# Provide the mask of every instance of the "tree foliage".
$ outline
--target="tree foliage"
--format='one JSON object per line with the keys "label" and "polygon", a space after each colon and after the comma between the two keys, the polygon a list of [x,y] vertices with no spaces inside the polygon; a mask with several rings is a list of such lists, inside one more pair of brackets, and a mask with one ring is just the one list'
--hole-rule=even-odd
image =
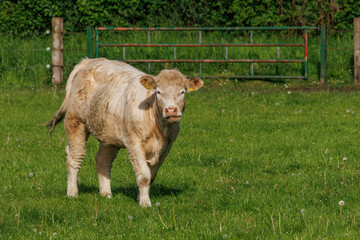
{"label": "tree foliage", "polygon": [[36,31],[41,32],[51,28],[51,17],[63,17],[65,31],[72,32],[83,31],[87,25],[98,26],[139,26],[143,27],[162,26],[269,26],[295,26],[327,24],[330,29],[337,30],[351,29],[354,17],[360,17],[360,0],[228,0],[190,0],[186,1],[180,0],[66,0],[59,1],[44,0],[2,0],[0,7],[0,32],[5,32],[17,34]]}

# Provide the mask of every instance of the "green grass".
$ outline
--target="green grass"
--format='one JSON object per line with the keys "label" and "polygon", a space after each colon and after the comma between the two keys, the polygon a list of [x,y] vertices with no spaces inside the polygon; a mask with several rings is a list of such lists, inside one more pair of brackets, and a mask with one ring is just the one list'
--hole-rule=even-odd
{"label": "green grass", "polygon": [[[51,79],[52,69],[45,66],[51,63],[51,51],[46,51],[47,47],[52,47],[52,35],[23,37],[22,39],[7,35],[2,36],[0,40],[0,87],[5,89],[22,87],[33,88],[51,85]],[[68,77],[74,65],[86,56],[86,33],[72,33],[64,35],[64,81]],[[224,76],[235,75],[251,75],[251,63],[202,63],[202,75],[207,76]],[[293,75],[300,76],[304,74],[304,65],[297,63],[253,63],[254,75]],[[228,59],[277,59],[277,47],[228,47]],[[176,47],[176,59],[225,59],[225,47],[208,47],[198,48]],[[126,59],[174,59],[174,51],[172,47],[149,48],[141,47],[126,47]],[[281,36],[278,32],[254,31],[253,43],[303,43],[303,34],[294,32],[282,32]],[[211,32],[202,31],[202,43],[250,43],[250,33],[245,31],[241,32]],[[147,32],[100,32],[99,43],[148,43]],[[151,32],[151,43],[199,43],[199,32]],[[319,82],[320,50],[320,37],[313,32],[309,31],[309,78],[306,82]],[[152,63],[150,72],[147,63],[133,63],[134,66],[144,71],[155,75],[166,66],[170,68],[175,67],[187,75],[196,76],[200,74],[199,63],[178,63],[174,64]],[[327,72],[328,83],[337,86],[343,86],[353,82],[353,67],[328,67]],[[328,65],[345,66],[353,66],[353,50],[329,50],[327,54]],[[328,48],[353,48],[352,32],[335,35],[328,34]],[[301,47],[280,47],[280,59],[304,59],[304,49]],[[112,59],[123,59],[123,47],[109,47],[100,49],[100,56]]]}
{"label": "green grass", "polygon": [[[152,208],[141,209],[136,201],[137,191],[134,174],[125,150],[121,150],[113,166],[112,179],[113,199],[99,197],[95,160],[98,144],[94,138],[90,138],[86,155],[79,175],[80,196],[76,199],[66,198],[66,159],[64,151],[66,139],[62,124],[57,127],[51,138],[40,124],[48,120],[59,107],[64,96],[64,90],[58,90],[56,94],[49,88],[38,88],[34,90],[0,90],[0,177],[0,239],[29,239],[188,239],[308,239],[313,238],[342,239],[347,236],[351,239],[359,239],[360,222],[360,166],[358,149],[360,120],[359,109],[360,101],[359,92],[322,91],[318,92],[302,92],[293,90],[291,84],[286,85],[262,82],[220,82],[205,81],[206,87],[187,96],[187,109],[181,124],[181,132],[159,173],[151,191]],[[344,200],[345,204],[340,210],[339,200]]]}

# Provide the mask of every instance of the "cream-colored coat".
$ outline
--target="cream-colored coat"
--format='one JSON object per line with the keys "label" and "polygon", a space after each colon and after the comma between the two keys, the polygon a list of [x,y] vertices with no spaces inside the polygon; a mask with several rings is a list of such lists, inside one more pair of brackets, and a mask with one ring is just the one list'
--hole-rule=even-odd
{"label": "cream-colored coat", "polygon": [[66,88],[66,96],[61,107],[46,125],[51,127],[50,132],[61,119],[65,117],[64,125],[68,140],[68,144],[66,148],[68,172],[67,196],[78,196],[77,177],[86,149],[86,143],[90,133],[102,144],[96,156],[96,162],[101,195],[111,198],[110,175],[112,164],[120,148],[126,148],[136,176],[136,181],[139,188],[138,200],[141,206],[151,206],[151,202],[149,197],[150,185],[155,178],[159,168],[162,164],[179,132],[179,122],[185,108],[185,92],[198,90],[203,84],[202,80],[195,78],[188,81],[178,70],[162,70],[158,76],[150,76],[131,66],[122,62],[103,59],[85,59],[75,67],[68,80]]}

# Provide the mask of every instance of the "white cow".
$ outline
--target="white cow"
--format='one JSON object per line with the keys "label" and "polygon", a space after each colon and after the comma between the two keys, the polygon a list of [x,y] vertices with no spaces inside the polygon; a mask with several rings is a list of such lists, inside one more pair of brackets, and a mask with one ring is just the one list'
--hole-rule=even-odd
{"label": "white cow", "polygon": [[77,177],[86,149],[86,143],[90,133],[101,143],[100,148],[96,156],[96,163],[101,195],[111,198],[110,175],[112,164],[120,148],[126,148],[136,176],[136,181],[139,188],[138,200],[141,207],[151,206],[151,202],[149,197],[150,185],[154,180],[159,169],[170,150],[179,132],[179,123],[185,108],[185,93],[189,91],[196,91],[203,85],[203,81],[198,78],[188,79],[177,70],[163,70],[156,76],[148,75],[125,63],[103,59],[83,59],[74,69],[70,75],[66,87],[66,96],[60,108],[51,119],[45,125],[50,127],[50,134],[58,122],[65,117],[64,124],[69,144],[66,147],[68,175],[67,188],[67,196],[72,197],[78,196]]}

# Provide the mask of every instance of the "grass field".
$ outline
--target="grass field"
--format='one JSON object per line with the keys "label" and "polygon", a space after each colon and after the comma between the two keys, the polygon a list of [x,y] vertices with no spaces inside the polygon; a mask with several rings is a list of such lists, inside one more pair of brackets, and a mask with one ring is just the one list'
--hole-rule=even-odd
{"label": "grass field", "polygon": [[[115,161],[112,174],[113,199],[108,199],[98,196],[98,183],[94,158],[98,145],[94,138],[90,138],[87,153],[79,176],[80,196],[76,199],[66,198],[66,160],[64,149],[67,143],[64,131],[60,123],[51,138],[40,124],[48,120],[59,107],[64,96],[64,90],[60,89],[55,94],[51,88],[0,90],[0,176],[0,239],[194,239],[346,239],[360,239],[360,176],[359,147],[360,101],[359,92],[326,91],[306,92],[293,90],[291,84],[258,82],[206,81],[203,89],[187,96],[187,109],[181,124],[182,129],[151,190],[152,208],[141,209],[136,201],[137,191],[134,174],[125,150],[121,151]],[[344,207],[338,204],[344,200]]]}

